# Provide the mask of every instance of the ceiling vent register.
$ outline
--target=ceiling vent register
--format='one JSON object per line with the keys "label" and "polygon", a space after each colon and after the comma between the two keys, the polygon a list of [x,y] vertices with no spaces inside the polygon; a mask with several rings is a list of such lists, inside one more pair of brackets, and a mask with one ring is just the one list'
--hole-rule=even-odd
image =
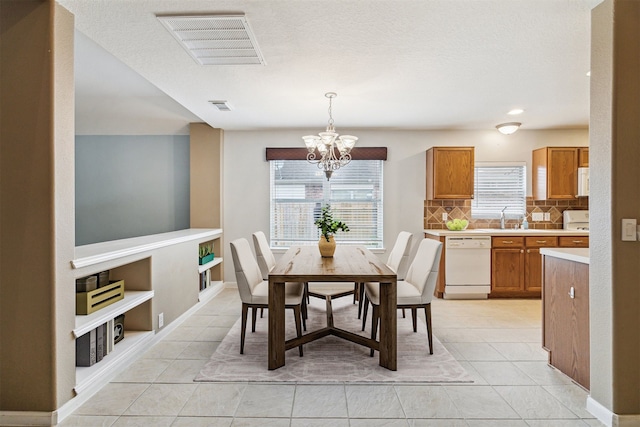
{"label": "ceiling vent register", "polygon": [[264,65],[265,62],[254,35],[244,15],[191,15],[187,16],[156,16],[163,25],[198,64],[203,65]]}
{"label": "ceiling vent register", "polygon": [[210,100],[209,102],[214,106],[220,111],[231,111],[231,106],[226,102],[228,101],[220,100]]}

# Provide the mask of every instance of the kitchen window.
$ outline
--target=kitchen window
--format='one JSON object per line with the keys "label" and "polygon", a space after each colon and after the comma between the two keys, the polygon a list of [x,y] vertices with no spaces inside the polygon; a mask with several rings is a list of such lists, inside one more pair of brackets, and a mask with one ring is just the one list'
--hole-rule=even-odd
{"label": "kitchen window", "polygon": [[475,171],[474,197],[471,208],[471,214],[473,219],[499,219],[501,211],[506,207],[505,216],[510,219],[522,219],[526,213],[526,163],[522,162],[497,163],[489,162],[476,162]]}
{"label": "kitchen window", "polygon": [[271,246],[287,248],[293,245],[301,245],[318,242],[320,236],[318,228],[314,223],[323,205],[330,204],[335,218],[346,223],[351,231],[344,233],[338,231],[337,238],[340,244],[353,244],[363,245],[369,248],[383,248],[383,200],[382,196],[383,160],[353,160],[347,165],[334,172],[330,180],[326,179],[324,172],[305,160],[270,160],[270,184],[271,204],[270,208]]}

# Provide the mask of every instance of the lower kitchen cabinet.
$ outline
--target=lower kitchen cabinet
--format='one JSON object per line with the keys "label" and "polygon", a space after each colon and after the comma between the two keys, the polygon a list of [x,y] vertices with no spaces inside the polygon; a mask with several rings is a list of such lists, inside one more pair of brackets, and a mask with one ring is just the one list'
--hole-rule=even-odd
{"label": "lower kitchen cabinet", "polygon": [[557,237],[546,237],[532,236],[525,239],[525,291],[539,295],[541,295],[542,287],[542,259],[540,253],[540,248],[545,247],[557,247]]}
{"label": "lower kitchen cabinet", "polygon": [[558,246],[561,247],[589,248],[589,236],[560,236],[558,239]]}
{"label": "lower kitchen cabinet", "polygon": [[590,387],[589,289],[589,265],[574,261],[544,255],[543,266],[544,273],[543,280],[543,346],[549,353],[549,364],[553,366],[587,389]]}
{"label": "lower kitchen cabinet", "polygon": [[524,237],[492,237],[492,264],[491,297],[510,296],[521,293],[524,288],[525,254],[524,256]]}
{"label": "lower kitchen cabinet", "polygon": [[557,247],[557,236],[513,236],[497,237],[493,236],[492,241],[492,278],[491,297],[541,297],[542,270],[540,251],[540,247]]}

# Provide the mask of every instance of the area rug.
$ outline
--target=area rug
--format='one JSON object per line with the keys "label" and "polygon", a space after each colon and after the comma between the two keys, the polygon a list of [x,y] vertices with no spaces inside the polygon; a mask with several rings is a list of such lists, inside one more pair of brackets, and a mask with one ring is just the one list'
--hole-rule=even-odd
{"label": "area rug", "polygon": [[[286,365],[270,372],[267,366],[267,309],[263,317],[257,320],[256,333],[251,333],[251,313],[249,316],[243,356],[239,353],[240,345],[241,319],[237,321],[217,348],[215,352],[194,380],[198,382],[243,382],[248,381],[269,382],[320,383],[466,383],[474,382],[464,369],[434,335],[433,339],[434,355],[429,355],[425,321],[419,318],[417,334],[413,332],[410,311],[404,319],[398,309],[397,334],[398,338],[397,371],[391,371],[378,365],[378,352],[370,358],[368,348],[333,336],[328,336],[304,345],[304,357],[299,357],[298,348],[291,349],[286,352]],[[361,332],[361,320],[357,320],[357,305],[352,304],[353,299],[348,296],[333,301],[334,325],[340,328],[370,337],[370,317],[365,331]],[[312,297],[308,310],[307,332],[326,326],[325,301]],[[295,327],[292,310],[286,310],[286,339],[295,337]]]}

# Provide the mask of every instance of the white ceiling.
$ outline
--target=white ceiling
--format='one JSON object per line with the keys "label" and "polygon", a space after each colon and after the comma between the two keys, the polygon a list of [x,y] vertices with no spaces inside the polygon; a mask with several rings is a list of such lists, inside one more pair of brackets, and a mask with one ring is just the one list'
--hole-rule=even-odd
{"label": "white ceiling", "polygon": [[[328,118],[326,92],[338,92],[332,110],[337,131],[344,134],[347,129],[490,129],[500,122],[522,121],[522,129],[545,129],[587,127],[589,112],[590,10],[602,0],[194,0],[185,1],[153,0],[57,0],[74,14],[76,29],[81,32],[76,41],[76,125],[78,134],[152,134],[185,133],[189,122],[202,121],[226,130],[296,128],[323,130]],[[193,60],[156,18],[158,14],[231,13],[247,16],[267,65],[200,66]],[[233,111],[221,112],[209,104],[208,100],[227,100]],[[514,118],[505,113],[515,107],[525,108],[525,113]]]}

